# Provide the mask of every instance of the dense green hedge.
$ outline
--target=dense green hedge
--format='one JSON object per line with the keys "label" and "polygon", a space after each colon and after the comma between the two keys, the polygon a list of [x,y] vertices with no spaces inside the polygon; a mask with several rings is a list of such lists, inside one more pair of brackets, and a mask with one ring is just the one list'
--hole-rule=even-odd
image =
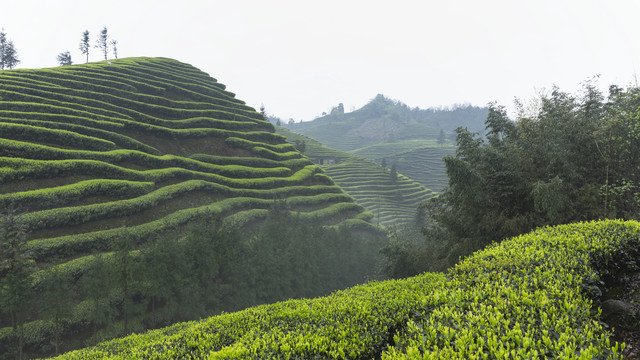
{"label": "dense green hedge", "polygon": [[[199,180],[192,180],[166,186],[135,198],[80,206],[58,208],[32,212],[23,215],[25,224],[30,231],[76,225],[101,219],[129,216],[157,206],[165,202],[187,194],[198,192],[207,193],[216,197],[220,196],[222,187],[217,184]],[[287,202],[294,206],[314,206],[320,204],[324,205],[338,202],[342,203],[326,207],[316,216],[328,216],[337,212],[336,206],[340,206],[340,210],[347,208],[352,209],[356,208],[361,210],[360,206],[352,203],[353,199],[343,193],[330,193],[307,196],[299,196],[288,198]]]}
{"label": "dense green hedge", "polygon": [[[252,150],[256,148],[265,148],[273,152],[280,153],[287,153],[292,151],[296,151],[295,147],[288,143],[282,143],[275,145],[266,144],[261,142],[252,141],[245,138],[233,137],[229,137],[224,141],[230,145],[239,148],[243,148],[248,150]],[[279,137],[280,135],[275,134]]]}
{"label": "dense green hedge", "polygon": [[6,139],[25,140],[37,141],[41,143],[46,143],[85,149],[89,150],[104,151],[116,149],[116,145],[111,141],[101,139],[96,137],[88,136],[65,130],[49,129],[49,128],[30,125],[14,124],[0,122],[0,133],[2,137]]}
{"label": "dense green hedge", "polygon": [[224,165],[234,164],[237,165],[259,167],[264,168],[275,167],[279,167],[283,166],[291,169],[304,167],[313,163],[307,159],[302,157],[294,159],[279,161],[257,157],[242,157],[222,156],[218,156],[206,154],[195,154],[190,156],[190,158],[196,160],[213,164]]}
{"label": "dense green hedge", "polygon": [[[176,111],[172,109],[199,110],[215,111],[222,119],[231,120],[235,118],[256,123],[268,124],[261,120],[261,116],[252,109],[233,97],[231,93],[216,91],[215,95],[203,98],[202,94],[198,97],[201,102],[189,101],[174,101],[161,97],[166,95],[167,90],[184,92],[189,90],[179,88],[174,84],[167,82],[168,74],[162,74],[164,83],[150,80],[148,73],[143,76],[133,77],[122,72],[124,67],[94,66],[94,70],[90,72],[83,68],[59,69],[62,71],[42,71],[37,74],[29,73],[23,74],[19,72],[11,84],[22,85],[28,89],[35,88],[39,91],[53,91],[55,96],[39,94],[49,99],[54,98],[62,99],[70,94],[78,100],[76,102],[89,104],[99,100],[103,102],[102,107],[109,108],[115,105],[120,106],[122,111],[128,112],[132,109],[138,110],[144,113],[165,116]],[[38,84],[24,81],[26,76],[30,79],[39,79]],[[83,89],[82,93],[72,89]],[[4,88],[11,90],[6,84]],[[89,93],[95,95],[88,98]],[[192,96],[198,93],[192,92]],[[30,93],[35,94],[32,89]]]}
{"label": "dense green hedge", "polygon": [[16,102],[2,101],[0,104],[0,112],[4,113],[5,111],[14,112],[24,112],[47,113],[75,116],[110,122],[121,122],[126,120],[122,115],[113,112],[109,112],[99,109],[82,107],[82,110],[78,109],[74,109],[69,107],[38,103],[39,102]]}
{"label": "dense green hedge", "polygon": [[[143,93],[128,93],[127,96],[135,100],[156,103],[168,106],[173,106],[171,100],[164,98],[159,98],[160,95],[165,96],[172,93],[178,94],[183,98],[202,103],[214,104],[221,108],[230,109],[241,112],[258,120],[259,118],[254,109],[246,105],[240,100],[233,98],[228,92],[222,91],[207,92],[209,90],[201,86],[198,90],[206,89],[207,93],[186,89],[184,82],[177,83],[168,81],[163,77],[154,76],[140,71],[138,67],[103,67],[90,73],[93,77],[98,72],[98,76],[102,76],[106,79],[118,78],[135,85],[142,84],[153,85],[163,90],[160,92],[154,92],[150,94],[158,95],[153,98]],[[81,70],[75,72],[81,74],[86,71]]]}
{"label": "dense green hedge", "polygon": [[[250,131],[233,128],[237,122],[211,119],[215,122],[229,124],[232,129],[218,128],[179,128],[175,129],[163,126],[131,120],[121,116],[107,116],[90,111],[74,109],[66,107],[30,102],[0,102],[0,112],[5,116],[5,112],[14,113],[29,113],[56,114],[64,116],[71,116],[76,118],[86,118],[108,123],[118,122],[125,125],[127,129],[144,131],[154,135],[166,137],[190,138],[215,137],[242,137],[251,141],[279,142],[283,141],[282,136],[266,131]],[[184,124],[179,122],[160,123],[167,125]],[[255,130],[269,130],[259,125]],[[202,120],[194,120],[199,123]]]}
{"label": "dense green hedge", "polygon": [[[28,242],[28,246],[36,260],[40,261],[49,258],[67,258],[77,254],[108,250],[113,239],[124,234],[133,235],[137,242],[146,242],[149,238],[171,230],[190,221],[194,221],[206,217],[226,215],[248,206],[255,206],[260,209],[265,209],[276,200],[282,200],[297,199],[298,203],[303,196],[306,201],[329,203],[328,198],[337,201],[351,201],[342,194],[341,188],[333,186],[294,186],[268,190],[242,189],[234,189],[219,184],[197,181],[193,181],[181,186],[198,186],[203,189],[208,189],[222,196],[233,196],[233,198],[227,199],[205,206],[181,210],[162,218],[142,225],[106,230],[96,231],[89,234],[80,234],[33,240]],[[76,210],[67,210],[66,216],[84,216],[84,211]],[[324,215],[334,215],[335,210],[344,210],[335,208]],[[49,214],[55,221],[56,212],[52,210]],[[350,209],[359,208],[354,204],[348,204]],[[331,192],[334,196],[328,196]]]}
{"label": "dense green hedge", "polygon": [[189,102],[175,103],[171,106],[155,105],[158,101],[144,102],[102,93],[83,91],[76,96],[63,95],[55,90],[50,91],[28,89],[23,86],[19,87],[15,86],[3,85],[0,89],[4,101],[9,102],[38,103],[90,112],[110,116],[123,117],[157,125],[171,127],[173,122],[166,119],[182,119],[190,117],[209,117],[217,128],[236,129],[249,129],[266,126],[265,122],[259,122],[246,116],[240,112],[236,113],[212,108],[210,104],[205,104],[209,108],[199,108],[193,105],[198,103]]}
{"label": "dense green hedge", "polygon": [[120,121],[111,121],[102,119],[98,120],[85,116],[80,116],[65,114],[61,114],[50,112],[45,113],[26,111],[15,111],[5,110],[0,113],[3,118],[8,118],[22,120],[26,119],[39,120],[59,123],[62,124],[75,124],[101,130],[117,132],[125,129],[124,124]]}
{"label": "dense green hedge", "polygon": [[49,188],[45,188],[29,191],[0,194],[0,208],[14,208],[20,210],[27,209],[31,211],[48,208],[65,206],[84,199],[91,196],[128,197],[135,197],[152,191],[155,187],[152,182],[143,182],[120,180],[95,179],[83,181],[68,185]]}
{"label": "dense green hedge", "polygon": [[303,181],[322,171],[317,165],[309,165],[295,172],[289,176],[277,177],[243,178],[237,179],[215,174],[178,168],[166,168],[140,171],[121,167],[103,162],[92,160],[52,160],[48,161],[0,157],[0,183],[26,179],[51,178],[69,176],[87,175],[135,181],[152,181],[157,183],[165,181],[186,180],[205,180],[239,188],[252,188],[261,189],[285,186],[298,185]]}
{"label": "dense green hedge", "polygon": [[640,222],[602,221],[546,228],[499,243],[469,257],[446,274],[426,274],[404,280],[375,282],[312,300],[302,299],[262,306],[115,340],[64,355],[60,359],[191,358],[230,359],[262,358],[303,359],[318,358],[359,359],[380,357],[384,359],[519,358],[557,358],[564,359],[621,358],[622,345],[610,342],[606,328],[591,311],[594,305],[584,290],[599,285],[604,273],[631,260],[630,256],[640,248]]}
{"label": "dense green hedge", "polygon": [[82,135],[85,135],[110,141],[122,148],[141,151],[156,155],[161,154],[158,150],[152,147],[132,138],[113,131],[107,131],[95,128],[66,122],[66,117],[64,122],[58,122],[38,120],[34,119],[30,116],[26,116],[30,119],[23,119],[4,117],[0,116],[0,123],[10,123],[28,125],[52,129],[64,130]]}
{"label": "dense green hedge", "polygon": [[123,149],[104,152],[60,149],[52,147],[24,142],[0,139],[0,156],[15,157],[38,160],[58,160],[77,159],[102,161],[113,165],[117,165],[125,162],[137,165],[143,168],[153,168],[157,169],[173,167],[202,172],[222,175],[226,177],[241,178],[256,178],[272,176],[288,176],[292,171],[286,167],[274,167],[260,168],[238,165],[217,165],[199,161],[188,158],[171,155],[156,156],[142,152]]}

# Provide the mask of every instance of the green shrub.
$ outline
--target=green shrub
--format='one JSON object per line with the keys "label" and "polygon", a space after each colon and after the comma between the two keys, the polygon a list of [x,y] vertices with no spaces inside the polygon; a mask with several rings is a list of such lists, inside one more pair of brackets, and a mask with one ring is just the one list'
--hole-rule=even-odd
{"label": "green shrub", "polygon": [[103,151],[112,150],[116,147],[113,142],[90,136],[82,135],[74,132],[63,130],[51,129],[43,127],[28,125],[16,124],[12,124],[0,122],[0,133],[5,139],[26,140],[32,140],[37,139],[38,142],[55,144],[65,146],[72,144],[77,148],[83,148],[89,150]]}
{"label": "green shrub", "polygon": [[89,196],[120,196],[135,197],[152,191],[154,187],[153,182],[141,182],[121,180],[94,179],[94,180],[81,181],[73,184],[50,188],[46,188],[29,191],[0,194],[0,207],[7,208],[26,209],[31,210],[65,206]]}
{"label": "green shrub", "polygon": [[152,147],[132,138],[113,131],[107,131],[91,127],[73,124],[67,122],[69,119],[65,117],[66,122],[59,122],[36,120],[32,115],[28,115],[29,119],[22,119],[3,117],[0,116],[0,122],[5,123],[12,123],[37,126],[43,128],[66,130],[72,132],[97,138],[110,141],[122,148],[141,151],[156,155],[161,154],[158,150]]}
{"label": "green shrub", "polygon": [[138,165],[142,168],[153,168],[158,169],[174,167],[200,172],[216,174],[223,176],[235,178],[256,178],[272,176],[285,176],[291,174],[291,169],[284,167],[275,167],[259,168],[232,164],[226,165],[217,165],[174,155],[167,155],[159,156],[148,154],[143,152],[123,149],[110,151],[93,151],[60,149],[48,146],[10,140],[0,139],[0,156],[19,157],[30,159],[51,160],[76,159],[96,160],[115,165],[122,163],[130,163]]}

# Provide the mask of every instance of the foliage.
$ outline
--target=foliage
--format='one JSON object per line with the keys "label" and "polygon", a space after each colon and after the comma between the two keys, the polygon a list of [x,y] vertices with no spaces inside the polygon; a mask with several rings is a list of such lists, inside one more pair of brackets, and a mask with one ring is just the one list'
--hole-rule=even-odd
{"label": "foliage", "polygon": [[88,64],[89,50],[90,49],[89,42],[89,31],[86,29],[83,33],[81,40],[79,44],[79,48],[82,54],[86,55],[86,61]]}
{"label": "foliage", "polygon": [[105,26],[98,35],[96,39],[96,43],[95,48],[97,48],[101,50],[104,56],[105,61],[107,58],[109,44],[108,41],[108,31],[106,27],[107,26]]}
{"label": "foliage", "polygon": [[387,228],[389,242],[379,251],[383,257],[379,271],[386,277],[396,279],[414,276],[427,271],[441,271],[449,267],[445,259],[443,259],[441,254],[446,253],[445,248],[447,246],[437,239],[425,239],[420,227],[413,223],[409,223],[399,226]]}
{"label": "foliage", "polygon": [[123,338],[64,355],[61,359],[136,358],[325,358],[348,359],[373,358],[393,359],[400,358],[542,358],[577,359],[606,358],[621,359],[623,344],[611,343],[605,326],[598,318],[598,312],[592,299],[587,297],[587,289],[601,285],[604,274],[619,262],[629,261],[640,247],[640,224],[636,222],[603,221],[544,228],[504,241],[474,254],[446,273],[429,273],[408,279],[368,283],[321,298],[293,300],[248,309]]}
{"label": "foliage", "polygon": [[613,86],[606,102],[592,82],[586,82],[581,96],[573,96],[554,88],[550,94],[542,96],[540,109],[535,113],[529,114],[523,111],[514,122],[508,118],[504,107],[492,103],[486,122],[486,140],[465,129],[457,128],[457,153],[445,159],[450,184],[442,195],[424,205],[428,223],[434,225],[424,231],[428,238],[439,236],[450,246],[450,264],[460,256],[481,248],[492,241],[520,234],[540,226],[603,218],[638,219],[640,212],[639,196],[636,187],[640,166],[639,153],[638,110],[640,106],[640,91],[636,88],[623,89]]}
{"label": "foliage", "polygon": [[[149,242],[148,246],[140,251],[133,250],[132,239],[124,234],[113,241],[112,248],[114,252],[104,255],[93,255],[85,260],[82,273],[61,267],[49,269],[37,283],[38,288],[54,290],[50,285],[79,278],[82,292],[86,293],[87,303],[67,316],[77,323],[84,321],[91,325],[93,341],[127,334],[131,331],[171,324],[177,321],[192,320],[224,311],[232,311],[258,304],[298,297],[318,296],[333,290],[360,283],[373,274],[377,258],[376,250],[384,237],[354,236],[349,226],[324,227],[320,217],[306,217],[291,213],[288,209],[289,205],[282,202],[271,208],[265,221],[249,239],[239,231],[244,224],[220,220],[192,222],[186,236],[180,237],[175,233],[168,232]],[[65,302],[47,305],[47,313],[53,318],[57,311],[68,310]],[[77,315],[85,306],[88,310],[82,319]],[[70,327],[60,326],[61,331]]]}
{"label": "foliage", "polygon": [[9,316],[14,335],[16,339],[15,351],[18,359],[22,359],[24,337],[23,326],[28,314],[29,304],[33,296],[29,276],[33,271],[33,264],[28,250],[25,246],[26,238],[26,229],[21,216],[14,213],[14,211],[5,209],[6,213],[0,214],[0,313]]}
{"label": "foliage", "polygon": [[8,40],[3,28],[0,32],[0,70],[9,69],[13,69],[20,61],[17,56],[17,50],[16,50],[12,40],[9,39]]}
{"label": "foliage", "polygon": [[58,63],[62,66],[68,65],[72,65],[72,61],[71,56],[69,51],[68,50],[59,54],[58,53],[57,59]]}

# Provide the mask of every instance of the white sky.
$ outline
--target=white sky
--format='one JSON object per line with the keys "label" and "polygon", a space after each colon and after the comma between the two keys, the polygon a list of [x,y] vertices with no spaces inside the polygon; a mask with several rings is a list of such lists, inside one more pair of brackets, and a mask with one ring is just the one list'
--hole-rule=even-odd
{"label": "white sky", "polygon": [[[179,0],[100,0],[2,0],[0,7],[0,25],[14,43],[21,61],[19,68],[56,67],[56,55],[68,49],[75,64],[86,61],[78,49],[83,30],[89,30],[92,45],[103,26],[107,26],[110,38],[118,40],[119,57],[142,56],[163,56],[189,63],[213,76],[241,99],[257,109],[263,103],[268,113],[287,119],[310,120],[342,101],[347,111],[362,106],[379,93],[420,108],[461,103],[483,106],[492,101],[511,107],[514,97],[526,100],[555,84],[563,90],[575,93],[582,82],[597,74],[601,75],[599,83],[605,91],[610,83],[625,86],[636,82],[636,72],[640,70],[640,0],[394,0],[327,0],[319,1],[287,0]],[[102,60],[98,49],[91,48],[90,61]]]}

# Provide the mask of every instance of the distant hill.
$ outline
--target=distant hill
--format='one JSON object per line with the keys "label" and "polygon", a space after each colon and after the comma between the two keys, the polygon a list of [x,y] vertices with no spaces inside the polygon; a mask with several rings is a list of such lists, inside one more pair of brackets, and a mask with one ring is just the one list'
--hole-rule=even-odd
{"label": "distant hill", "polygon": [[315,163],[320,165],[327,175],[331,178],[360,204],[373,214],[373,221],[384,226],[411,222],[415,220],[416,210],[422,202],[435,195],[435,193],[412,179],[400,174],[393,178],[390,168],[384,168],[372,161],[353,154],[329,148],[310,138],[293,132],[280,126],[276,126],[277,133],[284,135],[290,143],[304,142],[305,146],[304,154]]}
{"label": "distant hill", "polygon": [[[47,69],[0,71],[0,210],[11,208],[21,214],[28,233],[26,247],[38,270],[32,277],[36,289],[58,276],[75,287],[97,254],[112,259],[116,241],[129,238],[134,249],[143,249],[148,243],[169,234],[183,233],[191,224],[219,219],[248,227],[264,220],[272,207],[285,201],[289,213],[318,224],[366,232],[379,232],[370,221],[372,216],[323,173],[321,168],[302,155],[259,114],[207,74],[190,65],[166,58],[131,58]],[[70,332],[84,331],[90,314],[83,293],[76,290],[74,320],[65,324]],[[28,315],[27,333],[37,334],[28,346],[47,343],[34,307]],[[10,317],[0,308],[0,348],[7,349],[12,335]]]}
{"label": "distant hill", "polygon": [[329,147],[359,155],[380,164],[384,160],[390,168],[393,164],[400,173],[418,181],[424,186],[438,193],[447,183],[446,173],[442,157],[453,154],[455,150],[455,129],[460,126],[467,128],[471,131],[483,134],[488,109],[474,106],[457,106],[447,109],[427,109],[411,108],[404,104],[387,98],[382,95],[378,95],[362,108],[345,114],[342,106],[338,106],[329,114],[308,122],[284,124],[288,129],[312,138]]}

